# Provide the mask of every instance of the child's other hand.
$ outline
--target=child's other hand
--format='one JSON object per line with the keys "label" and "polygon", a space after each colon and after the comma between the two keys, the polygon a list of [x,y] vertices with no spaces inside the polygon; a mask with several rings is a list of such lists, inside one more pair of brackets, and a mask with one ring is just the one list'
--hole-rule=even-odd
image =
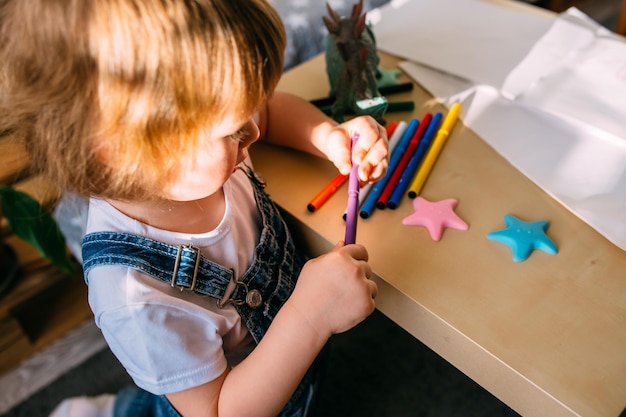
{"label": "child's other hand", "polygon": [[329,337],[334,334],[343,332],[353,327],[371,314],[375,307],[374,299],[377,293],[377,285],[369,279],[372,272],[371,268],[367,262],[368,254],[364,246],[357,244],[345,245],[340,241],[332,251],[306,263],[301,273],[294,292],[288,301],[294,309],[298,310],[321,337]]}
{"label": "child's other hand", "polygon": [[333,128],[329,134],[327,154],[329,158],[337,167],[341,173],[345,175],[349,174],[351,166],[351,158],[350,151],[352,134],[359,133],[359,139],[352,153],[354,160],[359,166],[359,178],[363,183],[376,181],[384,176],[388,163],[388,140],[386,130],[371,117],[367,116],[359,116]]}

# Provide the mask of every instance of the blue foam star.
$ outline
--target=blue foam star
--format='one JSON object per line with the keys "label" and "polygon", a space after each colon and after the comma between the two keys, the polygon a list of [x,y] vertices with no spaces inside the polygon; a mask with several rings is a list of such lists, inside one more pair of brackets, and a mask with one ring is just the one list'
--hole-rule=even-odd
{"label": "blue foam star", "polygon": [[512,215],[506,214],[504,220],[507,228],[489,233],[486,238],[503,243],[507,245],[512,249],[513,255],[513,261],[518,262],[525,261],[536,248],[550,254],[556,254],[558,250],[555,244],[545,233],[549,225],[549,221],[543,220],[532,222],[526,222],[519,219]]}

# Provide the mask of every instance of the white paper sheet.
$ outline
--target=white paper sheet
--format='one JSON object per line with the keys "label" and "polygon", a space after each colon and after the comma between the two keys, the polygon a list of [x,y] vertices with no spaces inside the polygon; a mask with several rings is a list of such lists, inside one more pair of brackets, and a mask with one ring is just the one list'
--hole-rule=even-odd
{"label": "white paper sheet", "polygon": [[615,244],[626,251],[626,141],[618,142],[597,132],[583,130],[555,116],[532,107],[522,106],[505,98],[493,88],[480,86],[462,100],[467,111],[463,116],[463,121],[530,179]]}
{"label": "white paper sheet", "polygon": [[[577,10],[570,10],[558,18],[550,29],[519,62],[502,85],[481,85],[432,69],[432,63],[426,63],[429,67],[412,62],[401,63],[401,68],[447,106],[458,100],[463,104],[462,120],[497,151],[540,187],[621,249],[626,250],[626,134],[624,128],[626,121],[626,43],[604,31]],[[548,59],[554,51],[558,51],[557,58]]]}
{"label": "white paper sheet", "polygon": [[541,109],[568,119],[573,123],[580,123],[582,129],[598,129],[626,140],[626,43],[623,38],[619,38],[593,21],[577,9],[570,9],[558,18],[549,31],[542,37],[519,65],[509,74],[502,88],[502,93],[523,104]]}
{"label": "white paper sheet", "polygon": [[508,74],[530,50],[538,39],[547,31],[555,18],[547,13],[524,13],[512,7],[504,7],[482,0],[393,0],[373,13],[368,13],[369,20],[373,23],[378,48],[395,55],[436,68],[442,71],[462,77],[479,84],[501,86]]}

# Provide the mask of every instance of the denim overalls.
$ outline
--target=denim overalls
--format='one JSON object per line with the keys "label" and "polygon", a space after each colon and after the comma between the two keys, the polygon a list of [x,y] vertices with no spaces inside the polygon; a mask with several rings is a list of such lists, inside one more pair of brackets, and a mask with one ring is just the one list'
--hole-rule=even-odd
{"label": "denim overalls", "polygon": [[[252,182],[256,201],[262,218],[262,229],[259,242],[255,249],[253,263],[242,276],[229,298],[225,300],[225,291],[229,282],[236,279],[232,271],[205,258],[191,245],[175,246],[140,236],[114,232],[99,232],[86,235],[83,240],[83,266],[86,279],[91,268],[101,265],[121,265],[136,269],[162,281],[169,283],[174,287],[215,298],[220,308],[230,303],[235,307],[257,344],[264,335],[277,312],[293,291],[298,276],[306,259],[296,248],[290,233],[277,208],[264,191],[264,186],[249,168],[245,171]],[[153,417],[180,417],[164,396],[157,396],[136,388],[121,390],[115,401],[114,416]],[[321,370],[317,360],[308,372],[279,416],[305,416],[318,381]],[[242,400],[246,397],[242,392]]]}

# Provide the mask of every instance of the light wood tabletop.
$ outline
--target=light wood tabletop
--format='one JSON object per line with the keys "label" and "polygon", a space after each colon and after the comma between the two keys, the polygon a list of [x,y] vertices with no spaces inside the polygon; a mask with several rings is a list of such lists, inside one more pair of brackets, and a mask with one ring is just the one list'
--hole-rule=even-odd
{"label": "light wood tabletop", "polygon": [[[427,200],[458,199],[456,213],[469,224],[469,231],[446,229],[440,241],[433,241],[425,228],[403,225],[402,220],[413,212],[412,201],[405,196],[397,210],[376,210],[370,218],[359,220],[356,240],[367,247],[379,290],[376,308],[523,416],[580,416],[617,417],[626,408],[626,254],[559,204],[518,171],[462,123],[462,118],[453,130],[421,194]],[[304,245],[315,255],[327,251],[344,236],[345,223],[342,218],[347,202],[347,183],[315,213],[307,212],[307,204],[338,172],[328,161],[298,152],[256,143],[251,152],[255,169],[265,177],[269,194],[286,212]],[[487,233],[506,228],[503,219],[507,213],[526,221],[549,220],[547,234],[559,247],[556,256],[536,250],[524,262],[513,262],[510,247],[486,238]],[[323,55],[285,73],[278,89],[294,93],[309,100],[326,96],[329,92]],[[386,120],[408,121],[413,117],[421,119],[425,112],[448,111],[416,83],[415,90],[388,97],[390,101],[413,100],[417,106],[414,112],[386,114]],[[382,67],[394,69],[399,61],[394,57],[381,53]],[[399,81],[411,81],[403,74]]]}

